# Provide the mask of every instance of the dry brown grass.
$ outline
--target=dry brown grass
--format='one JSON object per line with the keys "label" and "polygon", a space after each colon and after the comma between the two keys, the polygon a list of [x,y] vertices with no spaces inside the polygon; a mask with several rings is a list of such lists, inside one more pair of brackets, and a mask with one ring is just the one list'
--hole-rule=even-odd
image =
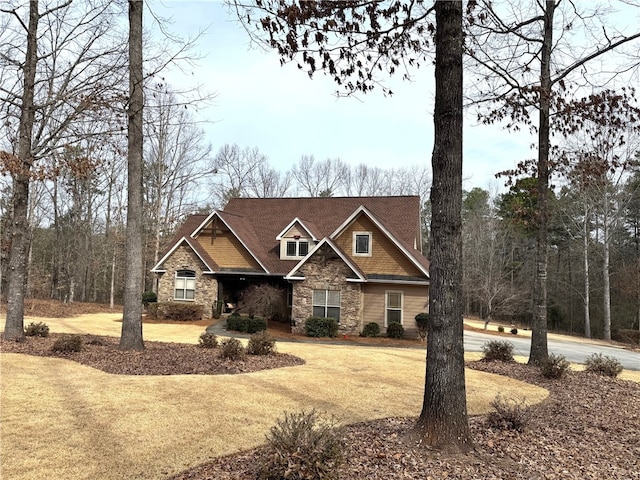
{"label": "dry brown grass", "polygon": [[[311,344],[279,343],[277,350],[304,358],[306,365],[239,375],[201,376],[132,376],[112,375],[65,360],[5,353],[1,355],[1,397],[2,477],[22,480],[37,478],[100,479],[161,478],[218,456],[254,447],[264,442],[264,435],[283,411],[315,408],[335,415],[345,423],[395,416],[417,416],[421,406],[424,384],[424,352],[420,349],[332,346]],[[501,376],[467,370],[468,409],[472,415],[488,411],[490,401],[499,393],[506,397],[525,398],[530,402],[541,401],[548,393],[544,389]],[[69,319],[45,319],[52,332],[70,332],[119,336],[121,326],[119,314],[92,314]],[[196,343],[202,326],[153,324],[143,326],[146,340]]]}

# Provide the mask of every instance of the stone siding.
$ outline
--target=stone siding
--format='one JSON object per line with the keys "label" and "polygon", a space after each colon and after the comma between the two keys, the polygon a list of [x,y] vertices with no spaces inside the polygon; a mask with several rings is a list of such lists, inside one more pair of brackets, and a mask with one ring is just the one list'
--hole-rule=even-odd
{"label": "stone siding", "polygon": [[313,290],[340,290],[340,312],[339,335],[358,335],[362,329],[361,312],[362,314],[361,288],[360,283],[350,283],[345,280],[353,276],[353,272],[331,248],[325,245],[310,259],[303,265],[298,274],[305,277],[304,281],[293,281],[292,331],[296,333],[305,334],[305,320],[313,314]]}
{"label": "stone siding", "polygon": [[[183,245],[178,248],[163,264],[166,273],[159,274],[158,287],[158,302],[173,302],[196,303],[204,306],[204,310],[203,314],[204,318],[211,318],[213,307],[217,299],[218,293],[218,283],[214,276],[209,274],[206,275],[201,272],[206,268],[196,254],[189,248]],[[195,272],[195,297],[194,302],[174,299],[175,272],[179,270],[191,270]]]}

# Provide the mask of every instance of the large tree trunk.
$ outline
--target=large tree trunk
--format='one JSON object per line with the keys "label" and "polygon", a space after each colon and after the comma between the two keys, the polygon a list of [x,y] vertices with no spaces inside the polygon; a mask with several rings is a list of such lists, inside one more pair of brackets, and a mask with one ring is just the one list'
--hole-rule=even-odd
{"label": "large tree trunk", "polygon": [[143,0],[129,0],[129,79],[130,95],[128,113],[128,198],[127,217],[124,309],[120,348],[124,350],[144,350],[142,330],[142,275],[143,261],[142,234],[142,172],[143,136],[142,132],[143,102],[142,39],[142,22]]}
{"label": "large tree trunk", "polygon": [[529,364],[537,364],[547,359],[548,355],[547,338],[547,274],[548,252],[548,203],[547,199],[549,179],[550,129],[550,113],[551,81],[550,66],[551,52],[553,44],[553,22],[555,6],[555,0],[547,0],[545,4],[544,33],[542,48],[539,102],[538,159],[537,163],[538,229],[536,240],[536,274],[533,295],[533,311],[532,334]]}
{"label": "large tree trunk", "polygon": [[584,273],[584,297],[583,301],[584,309],[584,334],[586,338],[591,338],[590,311],[590,289],[589,266],[589,253],[588,249],[589,243],[589,211],[588,207],[585,207],[584,227],[583,236],[583,251]]}
{"label": "large tree trunk", "polygon": [[5,340],[24,340],[24,305],[27,276],[29,240],[28,215],[29,186],[33,161],[32,154],[32,135],[35,112],[34,105],[35,80],[37,61],[37,29],[39,17],[38,12],[38,0],[30,1],[25,64],[23,69],[24,81],[19,129],[18,154],[18,161],[17,171],[13,172],[13,217],[9,265],[7,303],[7,311],[4,334]]}
{"label": "large tree trunk", "polygon": [[604,200],[603,205],[603,262],[602,266],[603,270],[603,338],[606,340],[611,340],[611,311],[610,288],[610,269],[609,265],[610,261],[610,237],[609,196],[606,190],[609,186],[605,186]]}
{"label": "large tree trunk", "polygon": [[461,216],[462,198],[462,2],[436,1],[436,61],[435,68],[436,88],[434,118],[435,140],[432,161],[433,180],[431,192],[432,218],[431,222],[430,275],[430,290],[429,309],[431,317],[428,327],[426,379],[423,406],[416,429],[423,444],[449,451],[464,452],[473,448],[467,417],[465,382],[463,334],[462,252]]}

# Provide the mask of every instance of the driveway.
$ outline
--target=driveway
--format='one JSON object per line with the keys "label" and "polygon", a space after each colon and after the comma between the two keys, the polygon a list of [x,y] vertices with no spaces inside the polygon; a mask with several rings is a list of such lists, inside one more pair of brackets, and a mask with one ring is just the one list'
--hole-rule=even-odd
{"label": "driveway", "polygon": [[[566,339],[548,338],[548,352],[558,355],[563,355],[568,361],[583,364],[586,358],[593,353],[600,353],[608,356],[617,358],[625,369],[634,370],[640,370],[640,352],[625,349],[613,346],[603,345],[596,343],[589,343],[585,341],[574,341]],[[498,337],[474,331],[465,330],[464,335],[464,341],[465,351],[482,352],[482,345],[488,341],[502,339],[509,341],[514,345],[514,354],[528,357],[529,355],[531,338],[522,336],[504,337]]]}

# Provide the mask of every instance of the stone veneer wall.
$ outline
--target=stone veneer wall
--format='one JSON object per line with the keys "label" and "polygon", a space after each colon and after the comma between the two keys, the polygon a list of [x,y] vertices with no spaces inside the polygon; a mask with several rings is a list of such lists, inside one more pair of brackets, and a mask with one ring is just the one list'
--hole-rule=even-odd
{"label": "stone veneer wall", "polygon": [[340,335],[358,335],[362,329],[361,311],[362,307],[361,296],[361,287],[359,283],[346,283],[346,278],[353,275],[352,271],[330,247],[325,246],[302,266],[298,274],[305,277],[305,281],[293,281],[292,329],[294,333],[305,334],[305,320],[313,314],[313,290],[340,290],[341,306],[339,328]]}
{"label": "stone veneer wall", "polygon": [[201,272],[206,267],[190,248],[181,245],[164,263],[163,267],[166,271],[166,273],[159,274],[158,291],[158,302],[178,302],[191,303],[191,301],[178,300],[174,299],[175,273],[178,270],[191,270],[195,271],[196,277],[195,296],[194,303],[204,305],[204,310],[203,314],[204,318],[211,318],[213,306],[217,299],[218,293],[218,282],[212,274],[205,275]]}

